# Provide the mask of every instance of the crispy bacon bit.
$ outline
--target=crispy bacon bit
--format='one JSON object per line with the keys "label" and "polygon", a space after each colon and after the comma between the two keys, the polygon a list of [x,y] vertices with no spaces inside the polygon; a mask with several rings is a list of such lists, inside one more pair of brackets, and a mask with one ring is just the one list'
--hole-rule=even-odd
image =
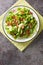
{"label": "crispy bacon bit", "polygon": [[11,22],[8,21],[7,24],[9,27],[11,24]]}
{"label": "crispy bacon bit", "polygon": [[23,18],[20,18],[20,21],[23,21]]}
{"label": "crispy bacon bit", "polygon": [[25,21],[25,19],[21,17],[20,20],[21,21],[23,21],[21,22]]}
{"label": "crispy bacon bit", "polygon": [[34,13],[30,12],[28,13],[32,14]]}
{"label": "crispy bacon bit", "polygon": [[14,20],[13,18],[12,25],[15,24],[17,26],[18,26],[18,22],[15,18]]}
{"label": "crispy bacon bit", "polygon": [[12,16],[13,19],[15,19],[15,16]]}
{"label": "crispy bacon bit", "polygon": [[18,21],[16,19],[16,25],[18,28]]}
{"label": "crispy bacon bit", "polygon": [[26,34],[28,34],[29,36],[30,32],[29,29],[28,31],[27,29]]}
{"label": "crispy bacon bit", "polygon": [[17,19],[18,17],[14,15],[13,17],[12,15],[12,19]]}
{"label": "crispy bacon bit", "polygon": [[15,19],[12,20],[14,21],[10,22],[8,20],[7,24],[8,26],[13,25],[15,24],[18,28],[18,21]]}
{"label": "crispy bacon bit", "polygon": [[16,24],[14,25],[18,26],[17,16],[12,16],[13,19],[12,24]]}

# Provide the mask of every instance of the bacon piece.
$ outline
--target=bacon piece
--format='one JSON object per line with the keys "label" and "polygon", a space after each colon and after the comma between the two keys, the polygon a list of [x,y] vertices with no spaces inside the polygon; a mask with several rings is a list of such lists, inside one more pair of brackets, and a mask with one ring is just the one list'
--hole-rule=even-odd
{"label": "bacon piece", "polygon": [[28,13],[32,14],[34,13],[30,12]]}
{"label": "bacon piece", "polygon": [[11,24],[11,22],[8,21],[7,24],[9,27]]}
{"label": "bacon piece", "polygon": [[15,16],[12,16],[13,19],[15,19]]}
{"label": "bacon piece", "polygon": [[25,21],[25,19],[21,17],[20,20],[21,21],[23,21],[21,22]]}
{"label": "bacon piece", "polygon": [[29,29],[28,31],[27,29],[26,34],[28,34],[29,36],[30,32]]}

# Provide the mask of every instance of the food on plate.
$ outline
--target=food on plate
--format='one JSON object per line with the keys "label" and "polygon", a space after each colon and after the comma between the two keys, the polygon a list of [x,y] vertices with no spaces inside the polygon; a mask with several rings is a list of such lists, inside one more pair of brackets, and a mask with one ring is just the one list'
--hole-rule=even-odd
{"label": "food on plate", "polygon": [[18,38],[28,38],[32,33],[33,35],[33,32],[37,24],[37,22],[34,16],[33,17],[33,12],[31,12],[29,8],[24,8],[26,7],[21,8],[19,7],[17,8],[12,10],[8,12],[8,14],[6,18],[5,24],[5,28],[8,34],[12,35],[14,39],[15,37],[15,39]]}

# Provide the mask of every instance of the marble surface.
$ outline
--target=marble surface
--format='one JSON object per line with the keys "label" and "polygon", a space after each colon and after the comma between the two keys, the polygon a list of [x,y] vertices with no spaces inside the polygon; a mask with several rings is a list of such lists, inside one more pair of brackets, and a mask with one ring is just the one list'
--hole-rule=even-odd
{"label": "marble surface", "polygon": [[[23,52],[21,52],[7,40],[0,32],[0,65],[43,65],[43,30],[38,37],[33,41],[31,45],[29,45],[27,49]],[[18,0],[0,0],[0,15],[6,11],[12,4],[13,4]],[[27,2],[28,2],[40,13],[43,17],[43,0],[27,0]]]}

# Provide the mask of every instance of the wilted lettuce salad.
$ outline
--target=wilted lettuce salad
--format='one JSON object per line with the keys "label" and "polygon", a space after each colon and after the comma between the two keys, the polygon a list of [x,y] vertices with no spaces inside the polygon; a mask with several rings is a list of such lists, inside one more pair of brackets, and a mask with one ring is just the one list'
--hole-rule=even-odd
{"label": "wilted lettuce salad", "polygon": [[7,17],[6,18],[5,24],[5,28],[8,34],[12,35],[14,39],[15,38],[16,39],[17,38],[21,38],[19,37],[24,38],[28,38],[33,32],[37,24],[37,22],[34,16],[33,17],[33,13],[29,10],[31,9],[23,8],[18,7],[17,9],[13,10],[12,10],[9,12]]}

